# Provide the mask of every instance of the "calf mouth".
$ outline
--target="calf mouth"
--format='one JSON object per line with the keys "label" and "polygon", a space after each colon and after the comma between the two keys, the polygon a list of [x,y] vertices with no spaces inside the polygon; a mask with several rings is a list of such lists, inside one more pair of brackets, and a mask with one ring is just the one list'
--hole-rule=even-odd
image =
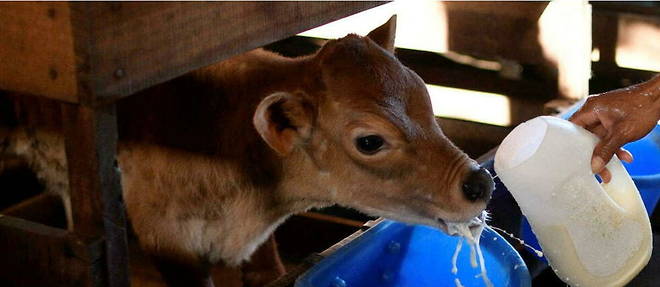
{"label": "calf mouth", "polygon": [[447,234],[451,236],[466,236],[460,232],[459,226],[467,226],[472,236],[475,240],[478,239],[486,225],[486,221],[489,214],[484,210],[480,214],[473,218],[467,221],[461,222],[457,222],[445,221],[444,219],[438,218],[436,221],[437,227]]}

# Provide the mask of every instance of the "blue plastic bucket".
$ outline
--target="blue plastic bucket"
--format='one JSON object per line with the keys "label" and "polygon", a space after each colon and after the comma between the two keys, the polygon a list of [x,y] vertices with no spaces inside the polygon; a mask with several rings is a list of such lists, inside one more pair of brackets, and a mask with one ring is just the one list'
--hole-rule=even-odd
{"label": "blue plastic bucket", "polygon": [[648,213],[650,216],[657,206],[660,196],[660,125],[657,125],[649,135],[637,141],[625,145],[624,148],[628,150],[633,154],[634,160],[631,164],[623,163],[635,183],[639,191]]}
{"label": "blue plastic bucket", "polygon": [[[479,269],[470,266],[470,248],[465,242],[457,260],[458,271],[456,275],[452,274],[452,258],[459,239],[432,228],[419,225],[412,225],[386,220],[373,227],[357,238],[317,264],[296,280],[295,287],[394,287],[455,286],[455,277],[465,286],[485,286],[483,280],[476,275],[480,274]],[[487,227],[482,234],[481,245],[488,276],[495,286],[531,286],[531,280],[526,265],[517,252],[497,233]]]}

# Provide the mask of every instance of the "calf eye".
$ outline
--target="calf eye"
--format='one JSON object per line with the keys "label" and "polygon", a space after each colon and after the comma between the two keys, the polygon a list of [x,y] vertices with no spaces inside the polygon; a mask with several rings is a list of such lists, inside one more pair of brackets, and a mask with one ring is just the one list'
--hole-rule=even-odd
{"label": "calf eye", "polygon": [[378,152],[382,147],[384,143],[384,139],[382,137],[375,135],[368,135],[370,136],[361,137],[357,138],[355,143],[358,150],[362,153],[368,155],[372,155]]}

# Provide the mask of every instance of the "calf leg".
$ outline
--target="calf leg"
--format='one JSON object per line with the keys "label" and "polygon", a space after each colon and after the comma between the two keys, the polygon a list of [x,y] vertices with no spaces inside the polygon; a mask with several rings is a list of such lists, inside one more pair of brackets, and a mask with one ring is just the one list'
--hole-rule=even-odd
{"label": "calf leg", "polygon": [[242,269],[243,273],[243,280],[246,287],[259,287],[264,286],[285,274],[285,269],[280,259],[274,235],[271,235],[269,239],[257,249],[257,250],[251,257],[250,261],[244,264]]}
{"label": "calf leg", "polygon": [[154,255],[152,258],[155,265],[162,277],[169,287],[214,287],[212,279],[210,275],[210,265],[199,263],[191,263],[190,261],[173,258],[173,257]]}

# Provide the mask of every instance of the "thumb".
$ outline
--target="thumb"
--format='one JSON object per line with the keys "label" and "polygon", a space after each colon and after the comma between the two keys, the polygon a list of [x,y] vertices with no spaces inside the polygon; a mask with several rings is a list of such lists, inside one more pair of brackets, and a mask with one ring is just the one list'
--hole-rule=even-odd
{"label": "thumb", "polygon": [[591,165],[593,173],[600,173],[603,169],[606,164],[610,161],[612,157],[625,143],[622,137],[615,134],[610,134],[601,140],[596,146],[593,153],[592,158]]}

